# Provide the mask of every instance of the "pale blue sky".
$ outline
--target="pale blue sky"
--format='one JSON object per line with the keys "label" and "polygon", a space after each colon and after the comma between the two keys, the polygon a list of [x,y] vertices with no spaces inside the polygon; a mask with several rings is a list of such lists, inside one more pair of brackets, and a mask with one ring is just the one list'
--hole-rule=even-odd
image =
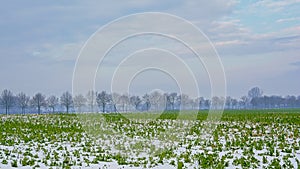
{"label": "pale blue sky", "polygon": [[[122,16],[140,12],[166,12],[189,20],[201,29],[212,41],[219,53],[224,65],[228,86],[228,94],[237,97],[245,95],[248,89],[257,85],[270,95],[275,94],[286,95],[291,94],[300,95],[300,46],[300,0],[294,0],[272,1],[274,0],[256,1],[221,0],[203,1],[193,0],[185,1],[171,0],[161,1],[157,0],[107,1],[81,1],[77,0],[71,1],[53,1],[47,0],[41,1],[25,0],[27,1],[3,0],[0,7],[0,65],[1,69],[0,76],[1,81],[0,86],[1,91],[6,88],[16,92],[23,91],[31,95],[39,90],[47,95],[54,94],[60,95],[64,90],[71,90],[73,70],[77,55],[85,41],[98,29],[105,24]],[[143,92],[143,85],[150,85],[143,79],[135,88],[137,92]],[[169,87],[161,86],[165,89]],[[164,81],[163,85],[167,85]]]}

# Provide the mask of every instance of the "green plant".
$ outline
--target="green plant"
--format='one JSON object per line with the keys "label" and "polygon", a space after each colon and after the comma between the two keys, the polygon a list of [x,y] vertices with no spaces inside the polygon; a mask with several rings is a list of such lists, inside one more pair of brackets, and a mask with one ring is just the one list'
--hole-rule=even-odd
{"label": "green plant", "polygon": [[182,169],[184,166],[183,162],[179,161],[177,163],[177,169]]}
{"label": "green plant", "polygon": [[2,160],[2,164],[8,164],[8,161],[4,159]]}
{"label": "green plant", "polygon": [[267,164],[268,162],[267,158],[264,156],[263,157],[263,164]]}
{"label": "green plant", "polygon": [[18,167],[17,162],[17,160],[14,160],[11,162],[11,166],[14,167]]}

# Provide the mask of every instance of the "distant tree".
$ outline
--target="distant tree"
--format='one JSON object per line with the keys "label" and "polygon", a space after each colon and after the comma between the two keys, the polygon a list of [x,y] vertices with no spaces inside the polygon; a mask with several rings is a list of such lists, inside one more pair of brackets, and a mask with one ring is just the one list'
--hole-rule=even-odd
{"label": "distant tree", "polygon": [[9,112],[9,109],[13,106],[14,102],[14,98],[13,93],[9,90],[5,89],[1,94],[1,97],[0,101],[2,106],[5,107],[6,112],[6,116]]}
{"label": "distant tree", "polygon": [[218,98],[220,98],[219,103],[219,108],[224,108],[226,100],[226,98],[222,96],[220,97]]}
{"label": "distant tree", "polygon": [[204,104],[205,108],[208,108],[206,109],[210,108],[211,104],[211,100],[207,99],[205,99]]}
{"label": "distant tree", "polygon": [[232,109],[233,105],[232,107],[233,99],[229,96],[227,96],[226,99],[225,104],[227,109]]}
{"label": "distant tree", "polygon": [[151,96],[146,93],[143,97],[143,101],[144,101],[146,111],[149,111],[151,106],[150,97]]}
{"label": "distant tree", "polygon": [[212,108],[214,109],[218,109],[220,104],[221,100],[218,96],[214,96],[213,98],[212,96],[211,103],[212,101],[211,105],[212,103]]}
{"label": "distant tree", "polygon": [[134,106],[137,111],[141,102],[142,102],[139,96],[131,96],[130,99],[130,103]]}
{"label": "distant tree", "polygon": [[[178,99],[177,94],[178,93],[173,92],[175,93],[165,94],[166,98],[167,106],[168,107],[170,107],[171,110],[174,110],[175,108],[175,106],[174,106],[177,99]],[[168,110],[170,109],[167,108],[167,109]]]}
{"label": "distant tree", "polygon": [[185,110],[190,102],[190,99],[188,95],[186,94],[182,94],[179,96],[180,98],[181,105],[183,110]]}
{"label": "distant tree", "polygon": [[100,92],[102,93],[98,93],[96,100],[97,104],[98,104],[99,108],[102,107],[102,112],[105,112],[106,105],[110,100],[110,98],[108,94],[104,91]]}
{"label": "distant tree", "polygon": [[248,91],[248,96],[250,99],[258,97],[261,97],[263,95],[263,91],[258,87],[255,87],[251,89]]}
{"label": "distant tree", "polygon": [[259,99],[261,96],[262,98],[263,92],[259,87],[255,87],[251,89],[248,92],[249,103],[256,108],[260,107],[261,105],[261,101],[265,101],[263,99]]}
{"label": "distant tree", "polygon": [[271,108],[272,104],[272,102],[271,97],[267,96],[264,96],[260,98],[262,99],[261,103],[261,107],[266,108]]}
{"label": "distant tree", "polygon": [[72,96],[68,91],[64,93],[63,93],[60,99],[60,101],[61,105],[65,107],[68,114],[70,108],[72,105],[73,103]]}
{"label": "distant tree", "polygon": [[41,107],[46,106],[45,96],[44,95],[40,93],[36,93],[33,97],[31,101],[31,105],[35,107],[37,107],[38,111],[38,114],[42,113],[41,112]]}
{"label": "distant tree", "polygon": [[294,108],[296,106],[297,102],[297,98],[294,96],[286,96],[285,101],[286,99],[287,106],[290,108]]}
{"label": "distant tree", "polygon": [[272,96],[272,101],[273,99],[274,105],[275,107],[280,108],[283,104],[282,105],[283,101],[283,98],[280,96]]}
{"label": "distant tree", "polygon": [[168,93],[164,93],[164,97],[166,102],[165,106],[165,110],[171,110],[171,101],[170,97]]}
{"label": "distant tree", "polygon": [[52,109],[52,113],[56,112],[55,111],[55,107],[59,104],[59,100],[56,96],[52,95],[53,96],[48,97],[46,101],[48,107]]}
{"label": "distant tree", "polygon": [[74,105],[78,110],[77,111],[81,112],[82,111],[81,108],[86,105],[87,99],[81,94],[77,95],[73,98]]}
{"label": "distant tree", "polygon": [[196,99],[190,99],[190,103],[189,104],[191,105],[191,109],[194,110],[199,110],[199,98],[194,98]]}
{"label": "distant tree", "polygon": [[244,108],[248,108],[248,103],[249,105],[250,101],[249,97],[245,96],[242,96],[241,99],[240,103],[240,107]]}
{"label": "distant tree", "polygon": [[95,91],[91,90],[89,91],[88,92],[86,96],[87,102],[87,103],[90,108],[90,111],[93,112],[94,112],[94,106],[96,102],[97,93]]}
{"label": "distant tree", "polygon": [[255,108],[256,109],[263,104],[264,100],[263,98],[259,97],[256,97],[252,98],[250,102],[254,109]]}
{"label": "distant tree", "polygon": [[115,92],[109,95],[109,100],[113,107],[113,110],[111,111],[118,112],[117,104],[118,105],[120,105],[122,101],[121,99],[121,95],[118,93]]}
{"label": "distant tree", "polygon": [[164,105],[165,104],[164,102],[164,98],[162,93],[158,91],[154,91],[150,93],[150,99],[149,97],[150,101],[150,104],[153,105],[153,106],[157,112],[159,109],[160,105]]}
{"label": "distant tree", "polygon": [[177,93],[162,93],[156,90],[148,94],[143,95],[142,97],[136,96],[132,96],[130,97],[126,94],[121,95],[117,93],[108,94],[104,91],[98,93],[91,90],[87,93],[86,97],[80,94],[75,96],[72,100],[72,95],[68,92],[63,93],[60,99],[55,96],[51,96],[46,100],[44,95],[37,93],[31,98],[22,92],[15,96],[14,96],[12,92],[8,90],[3,91],[0,96],[0,105],[6,110],[6,114],[9,114],[10,109],[15,106],[21,109],[23,115],[27,107],[31,105],[36,108],[40,115],[42,107],[46,107],[51,108],[53,113],[59,103],[66,108],[66,112],[69,112],[70,107],[74,105],[80,111],[83,106],[88,105],[91,111],[94,111],[94,105],[97,105],[102,112],[109,111],[117,111],[117,108],[123,111],[128,110],[129,104],[137,110],[165,110],[174,110],[180,107],[183,109],[190,109],[194,110],[198,108],[201,109],[206,109],[210,108],[215,109],[223,108],[224,104],[226,109],[260,109],[283,108],[300,108],[300,96],[295,96],[291,95],[284,97],[275,95],[269,96],[263,95],[263,91],[257,87],[249,89],[247,97],[246,95],[237,100],[229,96],[225,97],[212,97],[211,100],[201,97],[194,99],[189,98],[189,96],[185,94],[178,95]]}
{"label": "distant tree", "polygon": [[232,109],[237,109],[238,103],[237,99],[232,98],[232,102],[231,100],[232,104]]}
{"label": "distant tree", "polygon": [[127,107],[129,103],[130,105],[130,101],[128,95],[124,94],[122,96],[121,94],[119,101],[122,107],[122,111],[124,112],[125,111],[125,107],[126,105],[126,110],[127,112]]}
{"label": "distant tree", "polygon": [[200,98],[194,98],[192,99],[191,97],[190,102],[192,110],[199,110],[199,100],[198,99]]}
{"label": "distant tree", "polygon": [[195,101],[197,105],[196,107],[198,107],[198,110],[206,108],[205,107],[205,101],[204,97],[198,97],[198,99],[197,97]]}
{"label": "distant tree", "polygon": [[26,96],[26,94],[22,92],[18,94],[17,97],[17,103],[20,108],[21,108],[22,114],[25,114],[25,109],[29,106],[30,98],[29,96]]}

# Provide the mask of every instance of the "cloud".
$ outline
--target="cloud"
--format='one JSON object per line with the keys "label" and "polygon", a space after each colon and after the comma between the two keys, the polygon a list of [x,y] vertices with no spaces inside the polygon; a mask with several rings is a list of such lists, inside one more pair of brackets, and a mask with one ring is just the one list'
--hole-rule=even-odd
{"label": "cloud", "polygon": [[217,0],[203,1],[192,0],[188,1],[179,1],[179,3],[173,3],[177,5],[171,5],[170,8],[166,8],[160,11],[173,14],[188,20],[195,24],[199,28],[204,31],[207,31],[212,27],[208,26],[212,23],[210,22],[216,21],[224,17],[225,16],[231,15],[233,13],[236,6],[239,2],[236,0]]}
{"label": "cloud", "polygon": [[300,0],[286,0],[282,1],[266,0],[261,0],[263,1],[259,1],[255,4],[258,5],[260,5],[270,7],[284,7],[295,4],[296,3],[300,3]]}
{"label": "cloud", "polygon": [[219,41],[214,44],[218,46],[235,45],[239,45],[248,44],[246,42],[238,40],[233,40],[229,41]]}
{"label": "cloud", "polygon": [[42,58],[49,60],[52,60],[57,62],[64,61],[75,61],[83,44],[82,42],[80,43],[72,43],[54,44],[44,44],[40,45],[32,51],[32,56]]}
{"label": "cloud", "polygon": [[[4,3],[0,7],[0,52],[2,72],[11,72],[10,76],[15,78],[22,76],[29,78],[27,86],[39,89],[39,76],[43,76],[42,81],[61,81],[63,87],[67,86],[68,81],[60,79],[69,79],[79,50],[92,33],[105,24],[122,16],[138,12],[150,12],[154,11],[165,12],[180,16],[189,20],[203,30],[216,46],[223,59],[233,58],[228,65],[238,73],[230,75],[231,79],[236,78],[235,85],[244,78],[251,68],[255,73],[247,75],[255,77],[247,84],[258,82],[254,75],[264,72],[259,75],[261,80],[285,72],[295,66],[287,63],[296,63],[300,45],[300,27],[298,23],[299,19],[297,11],[299,0],[273,1],[269,0],[250,2],[232,0],[192,1],[169,0],[163,1],[154,0],[112,1],[100,1],[96,0],[86,1],[75,0],[70,3],[66,1],[42,1],[38,2],[32,1],[18,1],[12,0]],[[170,47],[173,51],[183,55],[183,57],[189,57],[188,52],[178,45],[161,40],[156,40],[157,46]],[[131,50],[138,48],[140,46],[128,46],[124,45],[114,55],[127,54]],[[187,30],[181,34],[194,38]],[[276,70],[268,71],[270,65],[275,66]],[[17,89],[19,81],[11,81]],[[105,62],[112,65],[117,57],[112,57],[111,63]],[[0,77],[4,80],[8,76],[2,73]],[[168,25],[161,25],[161,29],[168,29]],[[205,49],[206,47],[198,44],[197,48]],[[143,39],[148,42],[154,41],[155,39]],[[49,84],[43,83],[45,91]],[[34,74],[34,77],[29,77],[28,74]],[[59,83],[55,87],[60,90]],[[69,72],[66,76],[62,72]],[[19,69],[23,71],[10,71]],[[151,26],[151,22],[145,23]],[[260,63],[258,68],[256,62]],[[267,59],[262,61],[262,57]],[[9,87],[9,82],[5,83]],[[23,65],[19,65],[22,61]]]}
{"label": "cloud", "polygon": [[285,18],[276,20],[277,23],[289,22],[294,21],[299,21],[300,19],[300,17],[292,17],[290,18]]}
{"label": "cloud", "polygon": [[262,33],[258,33],[254,31],[250,28],[245,26],[240,19],[236,19],[228,17],[217,21],[213,21],[209,26],[210,28],[207,32],[209,37],[214,43],[221,54],[226,55],[238,55],[259,54],[272,53],[278,51],[278,52],[282,51],[297,50],[300,42],[300,27],[296,25],[294,26],[290,26],[286,28],[271,32]]}
{"label": "cloud", "polygon": [[300,2],[300,0],[282,0],[278,1],[270,0],[261,0],[263,1],[259,1],[253,4],[254,7],[265,7],[275,12],[275,11],[279,11],[284,10],[287,6],[296,5],[294,4],[299,4]]}
{"label": "cloud", "polygon": [[119,17],[137,12],[157,11],[168,12],[189,19],[197,21],[204,30],[207,23],[232,12],[234,6],[237,2],[233,0],[228,1],[224,0],[219,1],[215,0],[206,2],[200,1],[179,1],[169,0],[165,1],[151,0],[140,1],[136,0],[132,1],[119,1],[118,3],[109,1],[75,1],[68,3],[63,1],[59,2],[54,2],[46,1],[35,3],[30,1],[26,2],[19,2],[17,6],[13,0],[4,4],[0,8],[0,25],[2,29],[0,45],[14,45],[25,46],[29,48],[29,53],[32,55],[48,58],[58,59],[73,58],[79,44],[86,40],[94,32],[101,26]]}
{"label": "cloud", "polygon": [[298,62],[294,62],[290,63],[290,65],[300,67],[300,61],[296,61]]}
{"label": "cloud", "polygon": [[248,28],[244,27],[240,22],[240,20],[230,20],[226,19],[224,22],[224,20],[220,21],[213,21],[209,26],[210,28],[208,32],[210,38],[217,41],[221,41],[225,40],[232,41],[239,39],[242,39],[248,36],[251,32]]}

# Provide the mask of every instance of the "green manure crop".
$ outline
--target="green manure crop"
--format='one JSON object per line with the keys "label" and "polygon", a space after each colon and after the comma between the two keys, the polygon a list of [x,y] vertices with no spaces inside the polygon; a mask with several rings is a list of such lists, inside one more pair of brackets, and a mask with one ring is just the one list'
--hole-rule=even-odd
{"label": "green manure crop", "polygon": [[[300,168],[300,138],[299,134],[300,126],[300,110],[296,109],[286,110],[275,110],[225,110],[219,121],[206,121],[208,114],[208,110],[196,112],[188,111],[179,112],[171,111],[160,113],[153,112],[143,113],[119,113],[103,114],[97,113],[75,114],[18,115],[0,116],[0,167],[16,167],[29,166],[33,168],[75,168],[112,167],[114,163],[121,166],[147,168],[160,167],[168,165],[178,168]],[[212,131],[207,132],[206,125],[213,122],[215,126]]]}

